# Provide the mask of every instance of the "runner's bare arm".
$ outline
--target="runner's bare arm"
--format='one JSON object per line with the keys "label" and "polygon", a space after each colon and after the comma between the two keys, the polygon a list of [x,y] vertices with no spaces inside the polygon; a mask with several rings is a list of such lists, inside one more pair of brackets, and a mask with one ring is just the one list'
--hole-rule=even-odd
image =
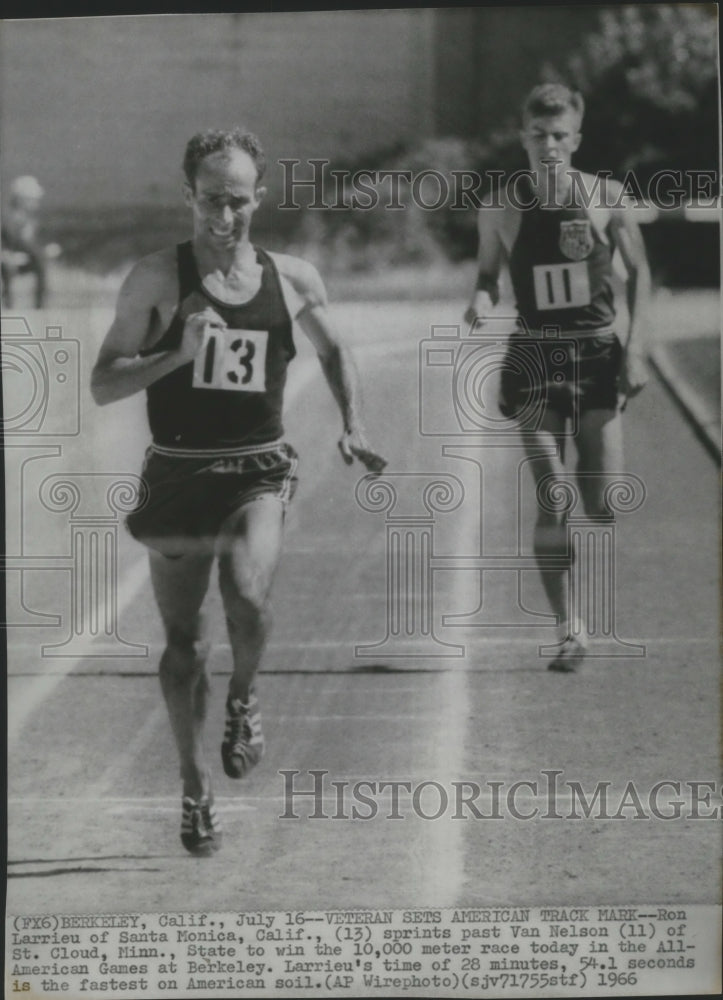
{"label": "runner's bare arm", "polygon": [[469,325],[484,319],[499,300],[498,282],[503,258],[503,245],[498,226],[499,209],[483,209],[478,212],[478,234],[477,277],[476,286],[470,303],[464,315],[465,320]]}
{"label": "runner's bare arm", "polygon": [[613,245],[618,249],[627,273],[626,289],[630,320],[630,327],[625,349],[623,373],[623,389],[627,396],[634,396],[643,388],[647,380],[648,373],[644,358],[646,349],[651,281],[644,241],[638,224],[634,217],[632,208],[617,204],[611,211],[609,231]]}
{"label": "runner's bare arm", "polygon": [[192,360],[202,343],[205,325],[222,326],[226,325],[211,308],[187,317],[181,343],[177,349],[164,351],[141,357],[139,353],[148,336],[154,311],[162,295],[165,275],[162,256],[155,255],[139,262],[126,279],[119,293],[115,317],[102,345],[91,378],[91,392],[96,403],[103,405],[132,395],[184,364]]}
{"label": "runner's bare arm", "polygon": [[296,315],[299,325],[313,345],[317,353],[326,379],[341,411],[344,430],[338,446],[346,463],[351,465],[354,457],[358,458],[370,472],[381,472],[387,462],[369,446],[362,423],[359,379],[351,353],[338,335],[329,316],[326,293],[322,280],[313,266],[297,259],[292,272],[286,274],[300,299],[300,308]]}

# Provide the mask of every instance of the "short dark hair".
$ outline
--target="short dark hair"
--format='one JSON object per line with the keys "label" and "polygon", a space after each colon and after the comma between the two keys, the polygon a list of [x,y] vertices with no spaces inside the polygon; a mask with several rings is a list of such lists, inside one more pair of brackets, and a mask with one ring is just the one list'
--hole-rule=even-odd
{"label": "short dark hair", "polygon": [[255,163],[257,174],[257,182],[262,179],[266,166],[266,158],[258,137],[252,133],[238,127],[228,130],[212,129],[197,133],[187,143],[183,161],[184,174],[191,188],[195,188],[195,181],[199,165],[203,159],[212,154],[235,148],[246,152]]}
{"label": "short dark hair", "polygon": [[570,90],[567,86],[557,83],[549,83],[536,86],[528,95],[523,103],[522,114],[523,125],[529,118],[538,117],[549,117],[563,113],[568,110],[573,111],[578,119],[578,128],[581,123],[584,113],[584,99],[579,92]]}

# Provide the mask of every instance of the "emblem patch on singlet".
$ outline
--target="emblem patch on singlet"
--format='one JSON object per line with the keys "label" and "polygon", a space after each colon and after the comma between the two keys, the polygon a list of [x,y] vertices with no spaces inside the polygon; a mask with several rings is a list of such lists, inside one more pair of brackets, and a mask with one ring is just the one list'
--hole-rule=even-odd
{"label": "emblem patch on singlet", "polygon": [[234,329],[223,330],[206,328],[203,346],[194,359],[193,378],[192,384],[194,388],[243,392],[264,392],[266,388],[266,356],[269,331]]}
{"label": "emblem patch on singlet", "polygon": [[577,261],[582,260],[588,256],[594,247],[594,240],[590,221],[585,219],[560,222],[559,248],[567,258]]}

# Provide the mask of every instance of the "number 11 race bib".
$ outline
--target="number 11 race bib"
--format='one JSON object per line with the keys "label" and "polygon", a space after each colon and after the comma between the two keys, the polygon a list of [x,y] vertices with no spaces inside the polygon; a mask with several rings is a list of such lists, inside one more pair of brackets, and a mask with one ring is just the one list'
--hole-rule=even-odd
{"label": "number 11 race bib", "polygon": [[266,388],[266,356],[268,340],[268,331],[233,329],[216,329],[208,327],[206,331],[203,346],[194,359],[193,379],[192,384],[194,388],[200,388],[241,392],[264,392]]}
{"label": "number 11 race bib", "polygon": [[586,261],[562,264],[534,265],[533,270],[535,297],[538,310],[574,308],[589,305],[591,301],[591,292]]}

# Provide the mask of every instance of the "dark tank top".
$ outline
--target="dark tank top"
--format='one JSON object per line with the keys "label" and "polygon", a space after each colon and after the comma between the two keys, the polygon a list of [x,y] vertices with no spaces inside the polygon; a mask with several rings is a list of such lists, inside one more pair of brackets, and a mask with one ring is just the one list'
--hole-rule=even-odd
{"label": "dark tank top", "polygon": [[142,353],[149,354],[178,348],[186,318],[210,305],[228,325],[228,329],[208,332],[204,346],[193,360],[147,386],[147,412],[154,443],[168,448],[215,449],[253,446],[276,441],[283,435],[282,409],[287,367],[295,352],[292,336],[292,322],[283,295],[277,269],[270,256],[259,248],[254,247],[262,272],[259,290],[247,303],[233,306],[218,300],[203,288],[191,245],[189,241],[177,246],[179,304],[168,328],[155,345]]}
{"label": "dark tank top", "polygon": [[616,319],[612,283],[612,248],[603,241],[583,208],[544,209],[537,206],[521,211],[522,221],[510,255],[510,273],[518,313],[533,333],[554,325],[564,332],[583,332],[610,328]]}

